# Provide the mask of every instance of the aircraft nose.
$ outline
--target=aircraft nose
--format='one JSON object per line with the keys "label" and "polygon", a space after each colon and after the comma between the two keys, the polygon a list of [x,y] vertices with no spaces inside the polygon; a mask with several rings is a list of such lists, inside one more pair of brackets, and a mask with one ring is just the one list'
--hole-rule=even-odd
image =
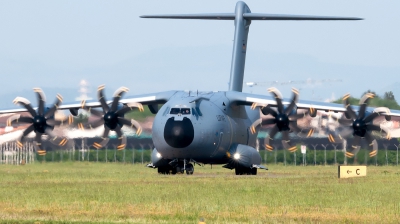
{"label": "aircraft nose", "polygon": [[175,121],[173,117],[172,117],[167,120],[164,130],[164,138],[167,144],[175,148],[183,148],[189,146],[192,142],[194,138],[194,130],[192,122],[188,118],[184,117],[182,121]]}

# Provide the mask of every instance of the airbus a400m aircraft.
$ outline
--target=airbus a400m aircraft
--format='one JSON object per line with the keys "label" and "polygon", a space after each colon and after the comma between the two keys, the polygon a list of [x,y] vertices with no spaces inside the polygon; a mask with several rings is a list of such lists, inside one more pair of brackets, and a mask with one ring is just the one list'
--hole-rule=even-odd
{"label": "airbus a400m aircraft", "polygon": [[[89,101],[78,104],[72,104],[60,105],[62,99],[59,96],[54,106],[48,107],[44,105],[44,96],[40,89],[35,89],[39,97],[39,105],[37,111],[32,108],[28,100],[18,97],[14,102],[23,105],[24,109],[1,110],[0,113],[5,113],[29,111],[32,116],[28,118],[14,117],[9,123],[18,122],[33,123],[24,132],[19,142],[22,144],[25,137],[30,132],[35,131],[37,137],[35,139],[37,150],[41,150],[41,134],[47,134],[52,135],[51,131],[54,126],[72,122],[72,117],[64,121],[55,121],[52,117],[56,109],[69,109],[74,116],[78,109],[85,109],[100,117],[99,121],[93,124],[80,124],[80,128],[96,127],[104,125],[103,141],[95,144],[96,149],[103,147],[107,144],[109,131],[115,131],[120,139],[119,149],[125,148],[126,140],[121,130],[122,125],[127,125],[137,129],[137,133],[142,132],[137,121],[125,119],[123,115],[127,112],[136,108],[142,109],[143,105],[147,105],[152,113],[156,114],[152,130],[152,137],[154,146],[149,167],[157,168],[159,173],[168,173],[185,172],[192,175],[194,171],[193,164],[223,164],[225,168],[234,169],[237,175],[246,174],[255,175],[258,169],[266,169],[261,163],[261,157],[255,148],[258,129],[260,125],[275,124],[266,140],[265,148],[272,149],[271,142],[278,132],[282,132],[282,144],[291,151],[295,151],[295,146],[290,145],[289,132],[297,132],[307,136],[312,135],[313,130],[301,130],[297,125],[297,120],[305,116],[315,116],[318,110],[341,112],[345,114],[347,119],[339,119],[339,122],[348,126],[347,134],[354,134],[353,148],[357,148],[360,144],[360,139],[365,138],[372,147],[372,155],[377,149],[376,142],[369,132],[382,129],[372,123],[373,119],[380,115],[386,115],[387,120],[392,116],[400,116],[399,112],[391,112],[386,108],[367,108],[367,101],[374,96],[370,94],[361,99],[359,107],[353,109],[348,103],[348,96],[344,98],[345,107],[338,104],[304,101],[298,101],[298,91],[293,89],[293,98],[284,101],[280,92],[274,88],[269,89],[273,96],[256,95],[242,92],[248,32],[251,22],[255,20],[359,20],[359,18],[347,17],[334,17],[283,15],[258,13],[252,13],[247,5],[243,2],[237,2],[235,12],[210,14],[146,15],[140,18],[191,19],[222,20],[232,20],[235,25],[233,49],[229,87],[229,91],[204,92],[167,91],[121,98],[128,88],[121,88],[116,91],[111,102],[107,101],[103,93],[104,86],[99,87],[98,92],[99,102]],[[345,133],[329,134],[329,141],[340,141]],[[273,118],[264,120],[260,119],[260,113],[273,115]],[[55,143],[60,145],[65,144],[66,139],[60,137]],[[308,112],[297,114],[297,109],[303,109]],[[96,111],[95,107],[101,107],[104,112]],[[54,135],[52,139],[58,139]]]}

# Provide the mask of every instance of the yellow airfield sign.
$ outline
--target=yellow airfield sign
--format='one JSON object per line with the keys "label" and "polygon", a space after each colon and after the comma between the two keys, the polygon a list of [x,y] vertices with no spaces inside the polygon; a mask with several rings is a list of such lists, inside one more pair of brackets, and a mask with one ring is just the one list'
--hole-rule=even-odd
{"label": "yellow airfield sign", "polygon": [[366,176],[367,172],[366,166],[338,166],[338,178],[344,178],[357,177]]}

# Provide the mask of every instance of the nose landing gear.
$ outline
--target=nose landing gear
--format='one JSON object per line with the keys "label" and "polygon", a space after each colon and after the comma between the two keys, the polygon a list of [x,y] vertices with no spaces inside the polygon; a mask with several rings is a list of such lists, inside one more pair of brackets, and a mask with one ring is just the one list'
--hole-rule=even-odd
{"label": "nose landing gear", "polygon": [[184,159],[183,161],[174,160],[169,163],[168,167],[168,172],[166,172],[167,169],[163,167],[159,167],[159,173],[162,174],[182,174],[186,172],[187,175],[192,175],[194,172],[194,168],[193,164]]}
{"label": "nose landing gear", "polygon": [[175,164],[176,170],[176,171],[178,174],[182,174],[186,172],[187,175],[192,175],[194,172],[194,168],[193,164],[189,163],[188,163],[186,159],[182,160],[184,161],[180,161]]}

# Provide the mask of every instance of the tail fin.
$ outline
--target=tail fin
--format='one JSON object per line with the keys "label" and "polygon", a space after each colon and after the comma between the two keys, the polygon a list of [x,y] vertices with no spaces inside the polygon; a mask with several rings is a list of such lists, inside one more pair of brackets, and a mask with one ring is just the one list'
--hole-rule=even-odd
{"label": "tail fin", "polygon": [[351,17],[336,17],[318,16],[296,15],[267,14],[259,13],[252,13],[246,3],[240,1],[236,3],[235,13],[219,13],[197,14],[184,14],[162,15],[144,15],[139,18],[152,18],[175,19],[192,19],[215,20],[234,20],[235,28],[233,49],[231,67],[229,90],[242,92],[244,74],[248,32],[252,20],[361,20],[361,18]]}

